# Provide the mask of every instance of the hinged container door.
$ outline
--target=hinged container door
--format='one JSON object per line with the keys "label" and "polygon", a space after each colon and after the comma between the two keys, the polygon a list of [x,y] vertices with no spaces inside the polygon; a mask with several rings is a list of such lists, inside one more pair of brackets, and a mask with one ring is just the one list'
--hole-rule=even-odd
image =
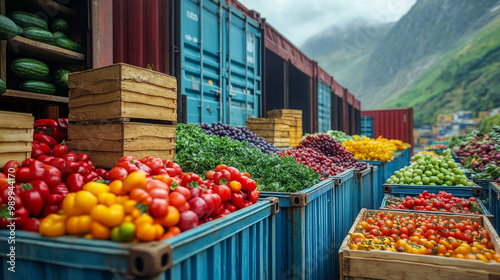
{"label": "hinged container door", "polygon": [[180,15],[181,19],[181,35],[182,47],[181,51],[182,93],[187,95],[187,123],[209,123],[219,121],[233,125],[244,126],[247,117],[260,117],[261,92],[260,47],[262,33],[258,23],[232,7],[228,6],[221,1],[201,0],[197,1],[189,0],[182,0]]}
{"label": "hinged container door", "polygon": [[329,86],[323,83],[318,82],[318,132],[323,132],[332,129],[331,120],[331,90]]}

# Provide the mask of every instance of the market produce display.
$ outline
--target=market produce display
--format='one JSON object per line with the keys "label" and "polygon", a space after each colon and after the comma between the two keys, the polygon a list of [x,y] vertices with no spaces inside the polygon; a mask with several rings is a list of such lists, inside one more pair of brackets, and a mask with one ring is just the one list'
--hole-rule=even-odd
{"label": "market produce display", "polygon": [[494,180],[498,183],[500,183],[500,166],[488,163],[482,172],[471,175],[472,179],[479,179]]}
{"label": "market produce display", "polygon": [[18,25],[24,29],[24,28],[33,27],[42,28],[40,29],[48,30],[48,25],[46,21],[41,17],[37,15],[28,12],[20,11],[16,11],[9,13],[7,16]]}
{"label": "market produce display", "polygon": [[259,148],[262,152],[267,153],[274,153],[279,151],[277,147],[276,147],[271,143],[266,142],[263,137],[259,137],[255,134],[248,128],[238,128],[225,124],[221,122],[214,122],[210,125],[205,123],[200,126],[206,134],[211,135],[216,135],[220,137],[228,137],[234,140],[243,141],[249,142],[248,143],[249,148],[255,147]]}
{"label": "market produce display", "polygon": [[329,136],[338,142],[342,143],[355,138],[352,138],[354,137],[348,135],[342,131],[334,130],[327,130],[329,131],[319,133],[311,134],[305,134],[303,137],[304,140],[309,135],[313,136],[321,134],[325,134]]}
{"label": "market produce display", "polygon": [[[353,155],[352,153],[348,152],[342,144],[336,141],[331,137],[324,134],[320,134],[315,136],[309,136],[302,140],[296,148],[299,149],[309,148],[314,150],[329,158],[332,163],[346,169],[356,168],[358,170],[363,170],[367,168],[367,164],[363,162],[359,162]],[[326,162],[322,164],[323,166]]]}
{"label": "market produce display", "polygon": [[376,213],[369,213],[351,235],[351,242],[349,246],[351,250],[381,250],[412,254],[431,255],[489,262],[500,262],[500,255],[495,252],[489,234],[485,228],[478,223],[470,219],[454,219],[444,218],[437,215],[432,215],[411,213],[399,214],[388,212],[380,212]]}
{"label": "market produce display", "polygon": [[430,155],[424,155],[418,154],[412,157],[412,164],[397,171],[385,182],[389,184],[423,185],[467,186],[471,186],[474,184],[465,177],[465,171],[451,159],[451,151],[448,149],[442,152],[444,156],[434,157]]}
{"label": "market produce display", "polygon": [[24,28],[23,36],[32,40],[33,40],[53,45],[55,42],[55,38],[52,32],[48,31],[48,30],[37,27],[26,27],[28,28]]}
{"label": "market produce display", "polygon": [[424,147],[424,149],[428,150],[439,149],[443,149],[448,148],[448,145],[446,144],[432,144],[434,145],[429,145]]}
{"label": "market produce display", "polygon": [[[352,153],[356,159],[360,160],[371,161],[389,161],[393,157],[393,153],[398,150],[398,146],[394,143],[400,143],[386,139],[381,137],[374,139],[368,137],[361,139],[355,135],[355,140],[349,140],[341,144],[346,148],[346,150]],[[403,146],[399,148],[404,149],[404,144]]]}
{"label": "market produce display", "polygon": [[185,171],[203,174],[211,168],[220,164],[226,164],[252,174],[252,178],[257,182],[259,190],[263,191],[286,192],[296,192],[311,187],[320,181],[320,176],[310,168],[304,165],[298,164],[292,157],[288,156],[283,157],[275,154],[269,154],[263,153],[259,148],[247,148],[248,142],[241,142],[225,137],[221,138],[217,136],[204,133],[201,127],[197,125],[185,124],[178,124],[176,130],[176,149],[175,162],[179,164]]}
{"label": "market produce display", "polygon": [[335,158],[328,157],[323,154],[322,153],[310,148],[297,148],[299,149],[288,150],[277,154],[283,156],[287,155],[294,158],[298,164],[304,164],[311,168],[321,176],[321,180],[324,180],[332,176],[336,175],[345,171],[343,167],[334,163]]}
{"label": "market produce display", "polygon": [[16,35],[20,35],[18,27],[14,21],[3,15],[0,15],[0,39],[3,40],[8,40],[16,36]]}
{"label": "market produce display", "polygon": [[408,196],[404,197],[399,197],[389,196],[386,202],[386,207],[390,209],[408,209],[420,211],[435,211],[455,213],[474,214],[478,215],[480,214],[484,214],[475,197],[471,197],[467,199],[456,197],[451,194],[441,190],[438,194],[432,193],[428,193],[428,191],[424,191],[416,197],[412,197]]}

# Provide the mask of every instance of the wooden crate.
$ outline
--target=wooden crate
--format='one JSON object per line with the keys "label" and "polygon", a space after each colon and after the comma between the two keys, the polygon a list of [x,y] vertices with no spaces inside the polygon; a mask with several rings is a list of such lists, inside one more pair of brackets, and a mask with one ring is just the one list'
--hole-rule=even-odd
{"label": "wooden crate", "polygon": [[[500,263],[485,263],[478,261],[450,258],[428,255],[421,255],[382,251],[368,251],[350,250],[349,246],[350,242],[349,234],[344,240],[339,251],[340,273],[340,279],[454,279],[473,279],[477,280],[500,279]],[[496,252],[500,252],[500,246],[499,237],[489,220],[483,216],[471,217],[469,216],[465,217],[449,215],[438,215],[445,218],[452,218],[457,220],[470,219],[479,223],[486,228],[489,233]],[[362,209],[349,232],[354,232],[355,228],[359,225],[366,213],[388,212],[387,211]],[[391,212],[395,215],[403,215],[409,212]]]}
{"label": "wooden crate", "polygon": [[262,137],[268,142],[270,142],[277,147],[290,147],[290,127],[291,123],[289,120],[279,119],[255,118],[251,118],[246,120],[248,128],[254,132],[257,136]]}
{"label": "wooden crate", "polygon": [[290,146],[297,146],[302,139],[303,132],[302,127],[303,123],[302,122],[302,110],[286,109],[279,109],[277,110],[268,111],[267,114],[268,118],[274,118],[283,119],[291,121],[290,130]]}
{"label": "wooden crate", "polygon": [[69,122],[76,122],[92,120],[128,118],[156,120],[176,122],[177,118],[177,83],[175,77],[154,71],[121,63],[109,66],[70,74],[69,79]]}
{"label": "wooden crate", "polygon": [[0,111],[0,169],[7,161],[14,160],[21,162],[30,157],[32,148],[31,145],[33,141],[33,126],[34,118],[31,114],[11,112]]}
{"label": "wooden crate", "polygon": [[117,122],[86,124],[76,124],[70,123],[68,130],[68,145],[71,150],[76,153],[83,152],[89,154],[96,166],[107,168],[112,168],[118,161],[121,157],[129,155],[141,159],[147,156],[154,156],[164,159],[173,160],[175,155],[175,125],[158,124],[135,122],[119,121]]}

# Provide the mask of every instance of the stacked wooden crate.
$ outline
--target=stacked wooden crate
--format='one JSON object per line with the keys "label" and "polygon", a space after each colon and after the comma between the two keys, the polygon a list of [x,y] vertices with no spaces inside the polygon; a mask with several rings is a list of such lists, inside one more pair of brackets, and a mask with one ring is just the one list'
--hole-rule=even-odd
{"label": "stacked wooden crate", "polygon": [[11,160],[15,160],[21,162],[31,157],[32,144],[33,140],[33,126],[34,118],[31,114],[10,112],[0,111],[0,168],[4,166],[5,163]]}
{"label": "stacked wooden crate", "polygon": [[291,121],[284,119],[262,118],[250,118],[246,120],[248,128],[258,136],[264,138],[266,142],[271,142],[274,146],[279,147],[290,147],[290,129]]}
{"label": "stacked wooden crate", "polygon": [[121,63],[106,67],[70,74],[69,79],[69,124],[68,132],[69,146],[74,153],[83,152],[88,153],[98,167],[112,168],[121,157],[129,155],[140,159],[147,156],[153,156],[173,160],[175,155],[175,127],[177,116],[177,83],[174,77],[161,73],[125,64]]}
{"label": "stacked wooden crate", "polygon": [[268,118],[275,118],[287,120],[291,122],[290,127],[290,146],[297,146],[302,139],[303,132],[302,127],[302,110],[284,109],[275,110],[269,111],[267,113]]}

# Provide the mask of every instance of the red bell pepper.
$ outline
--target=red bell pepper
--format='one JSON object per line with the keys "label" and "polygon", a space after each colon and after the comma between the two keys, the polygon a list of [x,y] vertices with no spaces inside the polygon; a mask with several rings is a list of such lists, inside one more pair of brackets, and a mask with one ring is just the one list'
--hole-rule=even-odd
{"label": "red bell pepper", "polygon": [[125,169],[128,173],[129,174],[139,170],[139,169],[133,162],[133,160],[128,160],[130,161],[120,161],[114,166],[116,167],[120,167]]}
{"label": "red bell pepper", "polygon": [[36,159],[42,162],[47,165],[49,165],[51,160],[55,158],[55,157],[47,155],[44,155],[40,156]]}
{"label": "red bell pepper", "polygon": [[69,190],[66,184],[64,183],[59,183],[58,185],[52,188],[50,188],[50,194],[55,194],[60,195],[64,197],[69,193]]}
{"label": "red bell pepper", "polygon": [[28,221],[29,217],[29,213],[25,207],[17,207],[13,210],[11,206],[7,206],[7,204],[3,204],[1,208],[0,209],[0,228],[10,228],[11,224],[15,226],[15,228],[19,228],[23,227],[26,222]]}
{"label": "red bell pepper", "polygon": [[52,137],[48,135],[39,133],[34,133],[33,136],[33,140],[36,141],[41,142],[46,144],[51,148],[58,144],[56,140]]}
{"label": "red bell pepper", "polygon": [[61,142],[63,140],[67,138],[67,121],[64,120],[58,121],[53,120],[49,119],[41,119],[35,121],[34,124],[35,131],[38,133],[49,135],[54,138],[57,142]]}
{"label": "red bell pepper", "polygon": [[36,159],[41,156],[44,155],[44,151],[43,150],[39,145],[34,142],[32,144],[31,157]]}
{"label": "red bell pepper", "polygon": [[93,171],[92,168],[88,163],[89,162],[81,161],[79,162],[78,163],[80,168],[82,168],[87,171],[85,172],[84,170],[84,174],[81,175],[86,175],[88,173]]}
{"label": "red bell pepper", "polygon": [[165,166],[160,158],[157,158],[152,156],[148,156],[140,160],[140,162],[146,165],[151,169],[154,174],[156,170],[161,169],[163,169],[167,166]]}
{"label": "red bell pepper", "polygon": [[79,153],[77,156],[77,160],[80,161],[84,161],[86,162],[90,160],[90,156],[88,154],[84,153]]}
{"label": "red bell pepper", "polygon": [[[3,167],[3,172],[5,175],[14,174],[15,174],[20,167],[21,167],[21,163],[18,162],[14,160],[12,160],[5,163],[5,165]],[[13,171],[15,172],[10,172]]]}
{"label": "red bell pepper", "polygon": [[46,177],[44,181],[49,186],[47,187],[52,188],[56,186],[61,182],[62,172],[57,168],[49,165],[45,165],[46,169]]}
{"label": "red bell pepper", "polygon": [[139,161],[135,161],[137,162],[133,162],[139,169],[139,171],[145,172],[148,177],[150,176],[152,172],[151,168],[144,164]]}
{"label": "red bell pepper", "polygon": [[176,163],[171,162],[173,161],[167,160],[163,160],[163,162],[166,166],[167,167],[166,169],[169,176],[174,177],[182,174],[182,170],[180,166]]}
{"label": "red bell pepper", "polygon": [[23,184],[23,190],[20,195],[23,202],[23,204],[28,211],[30,215],[35,217],[39,215],[43,209],[50,193],[50,192],[47,186],[43,181],[38,180],[32,182],[29,184]]}
{"label": "red bell pepper", "polygon": [[55,145],[52,150],[52,155],[56,157],[61,158],[67,154],[68,153],[68,149],[67,145],[66,145],[64,140],[59,144]]}
{"label": "red bell pepper", "polygon": [[66,183],[68,188],[71,192],[76,192],[82,189],[83,185],[85,184],[84,180],[84,176],[78,173],[73,173],[66,179]]}
{"label": "red bell pepper", "polygon": [[103,178],[103,179],[108,180],[109,174],[109,172],[105,169],[100,168],[95,171]]}
{"label": "red bell pepper", "polygon": [[54,157],[51,161],[50,159],[49,165],[55,167],[61,171],[63,179],[68,177],[73,171],[72,169],[67,166],[67,163],[65,159],[59,158]]}
{"label": "red bell pepper", "polygon": [[96,167],[92,161],[90,160],[87,161],[87,162],[89,166],[90,166],[92,171],[96,171]]}
{"label": "red bell pepper", "polygon": [[76,154],[72,152],[68,152],[67,154],[62,157],[63,158],[68,161],[77,162],[78,160],[77,156]]}
{"label": "red bell pepper", "polygon": [[103,180],[103,179],[97,172],[93,171],[92,171],[88,173],[84,176],[84,182],[87,183],[92,181]]}
{"label": "red bell pepper", "polygon": [[36,180],[44,180],[46,176],[46,172],[45,164],[40,161],[32,159],[27,159],[29,160],[23,161],[23,166],[26,162],[27,166],[19,168],[16,173],[16,181],[18,182],[25,183]]}
{"label": "red bell pepper", "polygon": [[29,218],[23,226],[22,228],[21,226],[21,230],[33,232],[39,233],[39,228],[41,221],[41,219]]}

